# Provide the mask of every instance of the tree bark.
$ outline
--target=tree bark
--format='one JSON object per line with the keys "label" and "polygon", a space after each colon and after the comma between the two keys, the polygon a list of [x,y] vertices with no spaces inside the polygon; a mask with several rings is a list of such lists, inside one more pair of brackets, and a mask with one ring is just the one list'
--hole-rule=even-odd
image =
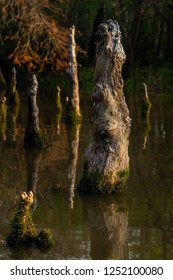
{"label": "tree bark", "polygon": [[67,121],[70,123],[79,123],[81,120],[82,114],[81,116],[80,106],[79,89],[78,76],[78,72],[76,56],[76,52],[75,33],[75,26],[72,26],[70,29],[69,44],[69,66],[67,70],[68,74],[69,73],[71,80],[72,87],[72,91],[70,94],[67,109]]}
{"label": "tree bark", "polygon": [[20,103],[19,96],[18,92],[16,88],[17,82],[16,75],[16,71],[15,67],[13,67],[12,72],[11,80],[10,91],[9,99],[9,103],[17,105],[21,104]]}
{"label": "tree bark", "polygon": [[94,81],[94,86],[92,94],[93,98],[93,139],[85,154],[83,178],[79,186],[79,190],[90,191],[95,191],[107,193],[114,192],[125,183],[125,179],[128,175],[129,165],[128,147],[129,143],[130,123],[129,113],[123,92],[123,80],[121,75],[122,65],[124,63],[126,56],[120,41],[121,35],[118,23],[112,20],[108,20],[107,23],[100,24],[97,34],[99,38],[97,45],[97,56]]}
{"label": "tree bark", "polygon": [[31,87],[29,91],[28,98],[28,116],[27,125],[25,131],[25,140],[24,138],[25,146],[38,149],[43,147],[43,139],[39,125],[39,109],[37,105],[37,99],[36,101],[37,95],[38,83],[37,79],[35,75],[33,75],[32,78],[32,82]]}

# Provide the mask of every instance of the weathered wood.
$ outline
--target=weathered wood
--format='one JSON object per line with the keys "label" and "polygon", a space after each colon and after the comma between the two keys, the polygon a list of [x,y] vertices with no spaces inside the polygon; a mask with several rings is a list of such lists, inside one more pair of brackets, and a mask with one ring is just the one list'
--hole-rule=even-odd
{"label": "weathered wood", "polygon": [[35,75],[33,75],[32,78],[31,85],[28,96],[28,116],[27,123],[25,131],[25,137],[24,141],[25,145],[26,146],[38,149],[43,147],[43,138],[39,125],[39,109],[37,105],[37,95],[38,83],[37,79]]}
{"label": "weathered wood", "polygon": [[69,73],[71,81],[72,86],[72,90],[69,95],[69,97],[67,109],[67,121],[70,123],[80,123],[82,117],[80,109],[79,87],[78,78],[78,69],[76,56],[76,52],[75,33],[75,26],[72,26],[70,29],[69,42],[69,63],[67,71]]}
{"label": "weathered wood", "polygon": [[150,113],[152,105],[152,104],[149,99],[148,92],[148,88],[146,83],[143,83],[144,91],[144,96],[143,100],[141,116],[143,119],[144,134],[143,149],[146,149],[146,147],[148,136],[151,130],[150,117]]}
{"label": "weathered wood", "polygon": [[9,99],[9,103],[17,105],[21,104],[20,103],[20,101],[18,92],[16,88],[17,83],[16,74],[16,70],[14,66],[12,70],[11,82],[10,86]]}
{"label": "weathered wood", "polygon": [[129,165],[128,147],[129,143],[129,137],[131,122],[123,91],[123,85],[124,85],[121,73],[123,64],[125,60],[126,56],[120,41],[121,35],[118,23],[113,20],[108,20],[107,23],[102,23],[99,27],[97,34],[98,38],[96,63],[94,81],[94,86],[92,94],[93,98],[93,139],[85,154],[83,177],[79,186],[79,190],[92,191],[96,191],[108,193],[115,191],[124,184],[125,179],[128,175]]}

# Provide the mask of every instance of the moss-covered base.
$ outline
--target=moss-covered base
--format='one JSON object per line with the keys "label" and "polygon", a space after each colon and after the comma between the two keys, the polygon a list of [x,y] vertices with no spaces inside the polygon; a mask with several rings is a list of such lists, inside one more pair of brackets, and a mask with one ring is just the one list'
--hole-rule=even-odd
{"label": "moss-covered base", "polygon": [[28,133],[26,130],[25,134],[24,143],[25,147],[33,148],[34,149],[38,150],[43,148],[44,146],[44,140],[41,130],[36,131],[38,132],[32,133]]}
{"label": "moss-covered base", "polygon": [[78,189],[79,191],[90,192],[105,194],[113,193],[119,191],[121,191],[126,182],[128,177],[129,177],[129,168],[126,169],[118,172],[115,174],[111,176],[107,177],[104,176],[98,172],[94,172],[90,173],[87,172],[88,169],[85,164],[84,168],[83,177],[79,184]]}
{"label": "moss-covered base", "polygon": [[20,202],[18,210],[17,210],[13,220],[11,223],[11,229],[9,234],[7,238],[6,239],[7,245],[14,247],[27,245],[31,244],[34,240],[35,236],[35,228],[34,224],[32,220],[32,216],[30,210],[30,206],[32,205],[33,201],[33,194],[31,191],[28,196],[24,191],[21,195],[21,202]]}
{"label": "moss-covered base", "polygon": [[54,243],[52,234],[50,229],[48,228],[44,228],[46,229],[42,229],[38,236],[35,239],[35,243],[40,250],[46,250],[53,246]]}
{"label": "moss-covered base", "polygon": [[31,192],[30,191],[28,196],[24,191],[21,195],[21,202],[20,202],[18,210],[17,210],[13,220],[11,223],[11,227],[10,232],[6,240],[7,245],[11,248],[18,248],[31,245],[34,244],[39,248],[48,249],[53,245],[53,237],[50,229],[42,229],[38,236],[36,236],[36,231],[35,226],[33,222],[32,217],[30,210],[30,206],[32,205],[34,200],[33,193]]}
{"label": "moss-covered base", "polygon": [[145,118],[149,118],[150,112],[152,105],[152,104],[148,98],[145,98],[143,101],[142,112],[141,113],[141,117]]}
{"label": "moss-covered base", "polygon": [[16,90],[15,92],[10,94],[9,97],[9,101],[8,99],[9,104],[20,105],[20,100],[18,91]]}
{"label": "moss-covered base", "polygon": [[66,120],[65,118],[66,122],[66,123],[73,124],[80,124],[82,121],[82,116],[81,112],[77,113],[75,108],[71,105],[69,104],[67,107]]}

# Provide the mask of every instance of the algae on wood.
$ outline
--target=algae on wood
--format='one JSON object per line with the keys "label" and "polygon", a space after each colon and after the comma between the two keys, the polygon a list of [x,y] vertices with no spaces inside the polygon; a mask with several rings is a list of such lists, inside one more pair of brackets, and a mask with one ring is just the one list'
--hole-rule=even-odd
{"label": "algae on wood", "polygon": [[14,247],[18,246],[27,245],[33,242],[35,237],[35,227],[32,218],[30,210],[30,207],[33,203],[33,193],[31,192],[30,191],[28,195],[26,192],[22,192],[21,195],[21,199],[18,210],[17,211],[11,224],[11,229],[9,234],[6,240],[7,244],[8,245]]}
{"label": "algae on wood", "polygon": [[125,101],[123,90],[124,83],[121,75],[122,67],[126,57],[120,40],[121,38],[121,34],[118,23],[113,20],[108,20],[107,23],[100,24],[97,34],[98,38],[96,57],[96,61],[94,81],[94,86],[92,94],[93,100],[93,138],[85,154],[84,163],[83,177],[79,185],[78,189],[84,191],[91,191],[105,193],[111,193],[122,187],[128,177],[129,171],[129,159],[128,150],[131,121],[129,117],[129,111]]}
{"label": "algae on wood", "polygon": [[1,140],[5,141],[6,139],[6,131],[7,115],[7,111],[6,98],[7,97],[3,96],[0,101],[0,140]]}
{"label": "algae on wood", "polygon": [[32,191],[31,191],[27,194],[26,192],[22,192],[20,197],[20,201],[18,209],[15,214],[13,221],[11,223],[11,228],[9,234],[6,239],[6,241],[7,245],[11,248],[18,248],[22,247],[31,246],[32,244],[36,244],[39,248],[40,249],[46,249],[50,248],[53,244],[53,237],[51,232],[50,229],[42,229],[38,235],[36,235],[36,229],[32,218],[31,209],[30,209],[33,204],[34,200],[34,195]]}

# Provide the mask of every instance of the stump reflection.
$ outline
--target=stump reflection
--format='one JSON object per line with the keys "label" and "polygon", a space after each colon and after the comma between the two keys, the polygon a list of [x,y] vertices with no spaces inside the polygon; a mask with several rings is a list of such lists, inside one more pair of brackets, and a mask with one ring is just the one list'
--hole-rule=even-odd
{"label": "stump reflection", "polygon": [[126,206],[122,196],[106,196],[86,195],[82,195],[83,204],[84,218],[90,233],[91,243],[91,249],[90,253],[92,259],[118,259],[116,260],[128,259],[128,249],[127,234],[128,218],[128,214]]}

